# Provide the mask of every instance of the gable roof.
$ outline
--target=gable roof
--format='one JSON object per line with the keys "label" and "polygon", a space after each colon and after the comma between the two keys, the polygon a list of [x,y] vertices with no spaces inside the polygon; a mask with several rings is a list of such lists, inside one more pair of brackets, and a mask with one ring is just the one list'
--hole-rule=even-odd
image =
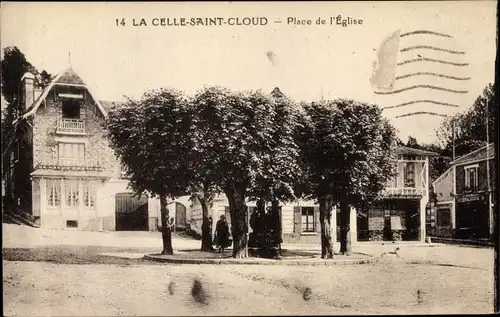
{"label": "gable roof", "polygon": [[434,152],[418,149],[412,148],[404,146],[398,146],[395,152],[399,155],[408,155],[427,156],[436,156],[439,154]]}
{"label": "gable roof", "polygon": [[435,184],[439,182],[445,178],[450,172],[453,172],[453,167],[454,166],[450,167],[435,180],[432,183],[433,186],[435,186]]}
{"label": "gable roof", "polygon": [[102,106],[105,110],[107,112],[116,106],[120,106],[126,103],[122,101],[108,101],[102,100],[100,101],[99,101]]}
{"label": "gable roof", "polygon": [[77,75],[71,67],[65,71],[56,81],[57,84],[62,84],[77,85],[81,85],[85,86],[85,84],[81,78]]}
{"label": "gable roof", "polygon": [[271,93],[271,97],[272,96],[276,98],[285,97],[285,96],[278,87],[275,87]]}
{"label": "gable roof", "polygon": [[42,101],[45,100],[48,94],[52,89],[56,85],[75,85],[85,87],[89,93],[96,103],[98,107],[105,117],[107,116],[107,112],[103,107],[100,102],[91,91],[91,90],[84,82],[76,73],[71,66],[65,70],[57,75],[44,90],[41,95],[37,98],[33,104],[27,108],[26,112],[20,117],[23,119],[35,114]]}
{"label": "gable roof", "polygon": [[490,143],[489,145],[485,146],[482,147],[463,156],[456,159],[449,164],[454,165],[461,165],[477,161],[482,161],[488,159],[492,159],[495,157],[494,148],[494,143]]}

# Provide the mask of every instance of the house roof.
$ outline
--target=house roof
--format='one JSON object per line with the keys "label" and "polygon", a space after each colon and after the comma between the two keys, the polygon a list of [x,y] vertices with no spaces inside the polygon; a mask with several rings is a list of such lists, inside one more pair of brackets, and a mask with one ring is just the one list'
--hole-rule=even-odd
{"label": "house roof", "polygon": [[396,154],[401,155],[408,155],[427,156],[436,156],[439,154],[434,152],[418,149],[412,148],[404,146],[398,146],[398,147],[396,150]]}
{"label": "house roof", "polygon": [[275,97],[285,97],[285,96],[278,87],[275,87],[271,93],[272,96]]}
{"label": "house roof", "polygon": [[100,101],[99,101],[102,106],[105,110],[107,112],[112,109],[112,108],[116,106],[120,106],[126,103],[122,101],[108,101],[102,100]]}
{"label": "house roof", "polygon": [[435,186],[435,184],[439,182],[445,178],[450,172],[453,172],[453,167],[449,167],[445,172],[440,175],[437,179],[432,182],[432,185]]}
{"label": "house roof", "polygon": [[99,109],[100,109],[104,116],[107,116],[107,112],[103,107],[100,102],[95,96],[90,89],[76,73],[70,66],[69,68],[58,74],[50,83],[44,90],[41,95],[37,98],[33,104],[27,108],[26,112],[22,116],[22,120],[30,116],[35,114],[42,101],[45,100],[48,94],[55,85],[75,85],[84,86],[87,90],[96,103]]}
{"label": "house roof", "polygon": [[55,81],[55,83],[60,84],[79,85],[85,85],[85,84],[81,78],[77,75],[71,67],[64,72],[63,72],[61,76]]}
{"label": "house roof", "polygon": [[495,144],[491,143],[489,145],[481,147],[481,148],[471,152],[463,156],[456,159],[449,164],[454,165],[461,165],[473,162],[486,160],[487,158],[492,160],[495,156],[494,149],[494,145]]}

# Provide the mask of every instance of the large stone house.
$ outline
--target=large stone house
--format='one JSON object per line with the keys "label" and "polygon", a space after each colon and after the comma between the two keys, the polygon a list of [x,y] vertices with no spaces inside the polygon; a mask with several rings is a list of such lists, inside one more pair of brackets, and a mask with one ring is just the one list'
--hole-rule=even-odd
{"label": "large stone house", "polygon": [[[20,99],[23,109],[15,121],[16,135],[9,154],[10,162],[10,170],[7,180],[6,194],[11,200],[10,211],[20,215],[43,227],[56,228],[77,228],[85,230],[156,230],[159,222],[159,201],[146,195],[136,198],[128,187],[128,181],[122,174],[119,163],[108,143],[106,136],[105,118],[110,107],[118,103],[99,101],[90,89],[71,67],[56,76],[44,90],[38,88],[37,79],[29,72],[22,77],[22,95]],[[172,203],[171,213],[179,229],[186,228],[189,216],[189,203],[186,196]]]}
{"label": "large stone house", "polygon": [[496,178],[496,167],[494,163],[495,154],[494,143],[490,144],[456,159],[450,163],[450,168],[432,183],[436,197],[436,205],[434,209],[435,217],[435,229],[433,235],[440,237],[469,238],[487,239],[491,237],[493,232],[493,213],[495,204]]}

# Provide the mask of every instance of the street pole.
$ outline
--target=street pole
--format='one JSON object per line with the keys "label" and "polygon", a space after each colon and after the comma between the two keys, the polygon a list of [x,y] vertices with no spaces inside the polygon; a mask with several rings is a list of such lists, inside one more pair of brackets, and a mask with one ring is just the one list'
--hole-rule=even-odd
{"label": "street pole", "polygon": [[246,224],[245,228],[246,232],[245,233],[246,237],[245,252],[245,258],[249,257],[248,256],[248,250],[249,234],[249,230],[248,225],[249,227],[248,210],[248,206],[246,209],[245,216]]}
{"label": "street pole", "polygon": [[493,213],[491,203],[492,197],[490,179],[489,148],[489,128],[488,107],[488,102],[486,105],[485,117],[486,117],[486,161],[487,175],[488,201],[489,223],[489,231],[491,237],[493,233]]}
{"label": "street pole", "polygon": [[452,119],[452,140],[453,144],[452,142],[453,158],[453,162],[455,159],[455,132],[456,134],[455,129],[456,131],[455,124],[455,119]]}

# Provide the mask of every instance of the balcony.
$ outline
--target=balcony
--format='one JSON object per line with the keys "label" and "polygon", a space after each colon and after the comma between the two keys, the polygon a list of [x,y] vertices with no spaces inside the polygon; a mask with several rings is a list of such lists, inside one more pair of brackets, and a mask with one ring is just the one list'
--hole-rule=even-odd
{"label": "balcony", "polygon": [[58,119],[56,133],[61,134],[81,135],[85,134],[85,121],[81,119],[75,119],[61,118],[63,119]]}
{"label": "balcony", "polygon": [[97,159],[93,159],[85,158],[87,159],[67,158],[51,158],[47,159],[43,159],[37,164],[35,169],[46,169],[66,171],[102,171],[102,167],[100,163]]}

